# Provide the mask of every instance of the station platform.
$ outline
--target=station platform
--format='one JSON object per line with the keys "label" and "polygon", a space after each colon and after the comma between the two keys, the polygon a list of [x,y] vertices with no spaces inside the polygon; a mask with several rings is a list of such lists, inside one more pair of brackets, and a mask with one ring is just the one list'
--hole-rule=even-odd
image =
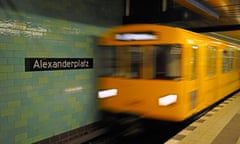
{"label": "station platform", "polygon": [[181,131],[176,135],[164,143],[167,144],[240,144],[240,92],[239,92],[234,95],[226,100],[222,103],[218,105],[210,111],[200,118]]}

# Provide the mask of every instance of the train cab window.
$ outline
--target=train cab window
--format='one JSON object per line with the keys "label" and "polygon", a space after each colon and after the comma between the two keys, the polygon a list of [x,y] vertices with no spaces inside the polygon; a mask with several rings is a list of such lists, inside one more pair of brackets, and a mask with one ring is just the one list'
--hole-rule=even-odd
{"label": "train cab window", "polygon": [[155,66],[155,58],[154,53],[155,55],[155,50],[156,46],[150,45],[148,46],[143,46],[142,49],[143,53],[142,54],[142,62],[141,75],[143,79],[152,79],[154,78]]}
{"label": "train cab window", "polygon": [[115,76],[117,77],[134,78],[140,78],[140,70],[142,66],[142,50],[140,46],[125,46],[121,47],[116,47],[116,53],[117,51],[116,58],[116,71]]}
{"label": "train cab window", "polygon": [[140,68],[142,64],[142,62],[141,47],[139,46],[111,46],[107,47],[100,47],[98,51],[97,52],[97,71],[98,75],[104,77],[104,76],[113,77],[133,78],[140,78]]}
{"label": "train cab window", "polygon": [[207,75],[210,76],[215,75],[216,73],[216,47],[210,46],[208,46],[207,49]]}
{"label": "train cab window", "polygon": [[156,59],[155,77],[157,79],[166,79],[179,80],[181,77],[181,45],[177,45],[177,44],[175,45],[162,45],[156,46],[156,56],[155,54]]}
{"label": "train cab window", "polygon": [[140,72],[142,65],[142,48],[138,46],[135,47],[133,46],[131,47],[129,47],[130,59],[130,68],[131,78],[140,78],[141,74],[140,76]]}
{"label": "train cab window", "polygon": [[155,45],[133,46],[124,46],[106,47],[102,47],[98,54],[98,61],[97,59],[98,64],[97,69],[100,76],[119,77],[123,78],[146,79],[162,79],[179,80],[181,77],[181,46],[176,44],[171,45]]}

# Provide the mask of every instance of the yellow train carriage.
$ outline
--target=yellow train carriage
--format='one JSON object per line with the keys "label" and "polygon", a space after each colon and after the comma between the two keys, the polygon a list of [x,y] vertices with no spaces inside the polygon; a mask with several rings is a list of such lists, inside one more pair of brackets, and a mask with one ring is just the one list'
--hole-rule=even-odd
{"label": "yellow train carriage", "polygon": [[99,38],[99,51],[98,64],[99,82],[98,91],[99,108],[104,111],[115,113],[123,113],[136,115],[142,118],[165,120],[172,121],[181,121],[200,111],[229,94],[235,91],[239,88],[239,76],[237,66],[237,60],[236,56],[237,46],[212,38],[185,30],[178,28],[166,26],[150,24],[134,24],[116,27],[107,32]]}

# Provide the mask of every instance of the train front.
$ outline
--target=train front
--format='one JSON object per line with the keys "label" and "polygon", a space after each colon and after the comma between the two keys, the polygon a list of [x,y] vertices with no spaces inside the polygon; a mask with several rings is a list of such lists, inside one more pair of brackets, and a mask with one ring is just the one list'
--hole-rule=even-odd
{"label": "train front", "polygon": [[106,41],[106,45],[102,44],[98,50],[98,57],[97,61],[98,65],[99,80],[98,93],[99,106],[102,111],[114,114],[122,114],[133,115],[142,118],[175,121],[180,121],[184,119],[185,115],[184,101],[183,95],[183,83],[181,75],[182,71],[182,45],[175,43],[170,43],[166,44],[160,43],[153,43],[157,37],[152,33],[141,32],[135,33],[127,33],[115,33],[114,39]]}

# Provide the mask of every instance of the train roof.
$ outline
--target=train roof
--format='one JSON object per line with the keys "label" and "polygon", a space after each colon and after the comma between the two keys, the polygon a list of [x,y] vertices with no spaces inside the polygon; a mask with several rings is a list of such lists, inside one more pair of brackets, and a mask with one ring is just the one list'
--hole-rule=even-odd
{"label": "train roof", "polygon": [[[128,25],[124,25],[116,26],[110,29],[100,36],[99,42],[100,44],[104,43],[106,39],[110,39],[110,36],[112,36],[117,33],[141,33],[139,32],[148,33],[164,33],[164,35],[168,35],[168,37],[172,37],[173,40],[174,38],[174,37],[178,32],[178,34],[182,33],[182,36],[186,38],[189,37],[193,38],[194,39],[202,39],[213,41],[216,43],[218,42],[220,43],[224,43],[228,45],[238,46],[235,44],[218,39],[210,36],[194,32],[181,28],[172,26],[156,24],[126,24]],[[140,41],[139,43],[141,43]]]}

